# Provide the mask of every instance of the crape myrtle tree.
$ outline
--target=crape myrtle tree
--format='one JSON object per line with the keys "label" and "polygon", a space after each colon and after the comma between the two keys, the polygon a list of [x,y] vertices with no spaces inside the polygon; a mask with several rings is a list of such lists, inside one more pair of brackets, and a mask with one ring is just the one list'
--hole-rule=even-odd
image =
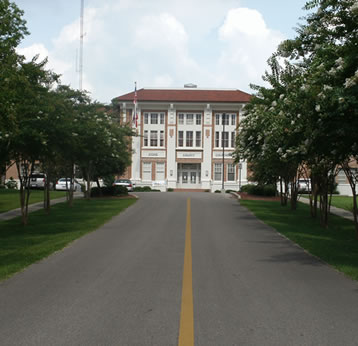
{"label": "crape myrtle tree", "polygon": [[[332,187],[337,166],[341,166],[347,175],[352,187],[355,221],[357,221],[357,217],[354,177],[349,165],[351,158],[357,158],[358,147],[356,133],[358,126],[357,112],[358,78],[358,2],[354,0],[324,0],[320,1],[309,1],[306,5],[306,9],[318,9],[307,17],[307,23],[299,28],[297,39],[285,41],[280,48],[280,54],[305,65],[307,70],[305,87],[309,100],[314,96],[315,104],[304,110],[310,114],[307,130],[309,134],[309,162],[315,190],[320,196],[321,220],[322,224],[327,225],[328,209],[327,194]],[[358,236],[357,222],[356,228]]]}
{"label": "crape myrtle tree", "polygon": [[86,111],[79,115],[79,121],[76,122],[74,129],[78,142],[76,148],[76,152],[77,158],[76,162],[79,166],[87,182],[86,197],[90,199],[90,192],[91,188],[90,181],[93,180],[98,182],[99,178],[110,175],[118,174],[122,174],[130,163],[130,152],[129,147],[130,143],[130,139],[133,134],[131,129],[125,126],[121,126],[115,119],[115,114],[108,112],[103,104],[94,102],[86,105]]}
{"label": "crape myrtle tree", "polygon": [[[270,90],[258,87],[259,92],[247,108],[248,116],[243,123],[243,130],[238,139],[238,151],[248,159],[266,159],[274,160],[275,149],[279,157],[278,162],[284,163],[292,174],[296,165],[297,173],[290,176],[292,192],[296,181],[302,168],[312,178],[313,202],[311,198],[311,215],[316,216],[317,199],[319,195],[321,224],[327,227],[328,220],[329,200],[328,196],[332,191],[338,167],[342,167],[346,173],[355,196],[355,177],[350,167],[351,158],[357,158],[358,145],[356,136],[358,119],[357,115],[358,51],[357,25],[358,21],[358,2],[354,0],[323,0],[321,1],[309,1],[306,5],[306,9],[318,9],[308,16],[306,25],[301,25],[297,31],[298,35],[295,39],[284,41],[274,56],[281,64],[281,68],[276,68],[271,64],[271,74],[264,75],[271,86]],[[257,98],[266,99],[264,107],[255,105]],[[250,134],[250,126],[257,129],[256,137]],[[258,146],[255,150],[256,155],[252,155],[252,147]],[[259,124],[257,118],[264,118]],[[267,106],[271,100],[271,108]],[[354,201],[355,215],[356,205]]]}
{"label": "crape myrtle tree", "polygon": [[302,133],[304,126],[302,126],[302,117],[297,106],[297,100],[300,96],[299,92],[295,92],[301,80],[301,68],[292,65],[287,61],[280,65],[277,59],[274,55],[269,60],[270,72],[266,72],[263,79],[270,84],[270,88],[256,86],[252,86],[257,92],[245,109],[246,115],[241,124],[242,129],[237,137],[237,147],[235,152],[236,160],[242,158],[249,161],[255,178],[264,178],[264,181],[257,180],[263,183],[270,181],[280,182],[281,204],[286,205],[290,193],[291,208],[295,210],[298,192],[298,178],[301,174],[303,158],[306,152],[305,143]]}
{"label": "crape myrtle tree", "polygon": [[46,147],[48,137],[44,123],[44,119],[48,115],[44,112],[48,100],[47,96],[50,88],[56,80],[57,76],[44,68],[46,61],[38,62],[36,56],[31,62],[21,63],[18,72],[18,85],[14,99],[14,118],[12,131],[9,131],[9,157],[15,162],[17,169],[20,182],[20,202],[23,225],[27,224],[28,214],[28,203],[30,194],[29,177],[33,173],[36,163]]}
{"label": "crape myrtle tree", "polygon": [[10,140],[9,135],[14,128],[15,116],[14,100],[17,88],[18,70],[19,64],[23,58],[17,55],[15,49],[27,33],[26,22],[22,17],[24,13],[13,3],[7,0],[0,0],[0,171],[10,162],[9,151]]}

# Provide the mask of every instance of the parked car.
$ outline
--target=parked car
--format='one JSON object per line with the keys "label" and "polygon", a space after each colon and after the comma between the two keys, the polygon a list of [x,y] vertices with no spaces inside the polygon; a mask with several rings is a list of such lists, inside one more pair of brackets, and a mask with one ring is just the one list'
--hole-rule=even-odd
{"label": "parked car", "polygon": [[303,179],[298,181],[298,191],[301,193],[310,193],[311,191],[311,187],[310,180],[303,180]]}
{"label": "parked car", "polygon": [[126,187],[128,191],[133,191],[133,186],[134,184],[130,181],[132,180],[126,179],[118,179],[114,181],[113,186],[124,186]]}
{"label": "parked car", "polygon": [[43,173],[32,173],[29,177],[29,187],[32,189],[44,189],[46,180],[46,175]]}
{"label": "parked car", "polygon": [[[56,183],[55,188],[56,190],[65,191],[70,189],[71,181],[71,179],[69,178],[60,178]],[[82,188],[80,183],[75,179],[74,182],[74,191],[80,192]]]}

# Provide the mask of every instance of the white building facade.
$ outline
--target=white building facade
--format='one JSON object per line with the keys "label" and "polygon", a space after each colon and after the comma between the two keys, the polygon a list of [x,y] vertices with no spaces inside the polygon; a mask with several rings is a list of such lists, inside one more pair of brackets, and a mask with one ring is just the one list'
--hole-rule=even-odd
{"label": "white building facade", "polygon": [[137,120],[134,111],[134,92],[121,96],[117,98],[121,111],[121,121],[131,123],[137,134],[132,140],[132,163],[126,174],[137,186],[148,186],[165,191],[169,189],[179,189],[208,190],[212,192],[223,189],[239,190],[240,186],[247,184],[247,166],[245,161],[235,165],[232,155],[235,147],[235,140],[239,130],[239,126],[243,108],[250,99],[250,95],[238,90],[215,90],[185,89],[141,89],[137,91]]}

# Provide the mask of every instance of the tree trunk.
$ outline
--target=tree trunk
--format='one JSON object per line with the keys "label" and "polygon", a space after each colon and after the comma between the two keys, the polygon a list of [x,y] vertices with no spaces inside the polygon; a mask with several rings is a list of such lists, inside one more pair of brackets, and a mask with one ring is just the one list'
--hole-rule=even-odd
{"label": "tree trunk", "polygon": [[358,238],[358,223],[357,212],[358,214],[357,205],[357,195],[356,188],[357,178],[350,168],[349,165],[349,161],[347,161],[342,164],[342,168],[344,171],[349,182],[352,191],[353,199],[353,214],[355,229],[356,235],[357,240]]}
{"label": "tree trunk", "polygon": [[296,210],[297,208],[298,189],[298,187],[296,181],[295,180],[291,182],[291,198],[290,200],[291,210]]}

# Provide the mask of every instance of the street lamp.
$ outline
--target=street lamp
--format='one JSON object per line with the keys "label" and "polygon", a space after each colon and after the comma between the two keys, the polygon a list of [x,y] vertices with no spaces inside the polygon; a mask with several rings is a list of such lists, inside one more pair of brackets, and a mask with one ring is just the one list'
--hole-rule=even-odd
{"label": "street lamp", "polygon": [[224,113],[222,113],[222,122],[223,126],[222,139],[222,147],[223,151],[222,162],[222,193],[226,192],[225,191],[224,184],[224,168],[225,148],[224,144],[225,126],[225,122],[226,114]]}

